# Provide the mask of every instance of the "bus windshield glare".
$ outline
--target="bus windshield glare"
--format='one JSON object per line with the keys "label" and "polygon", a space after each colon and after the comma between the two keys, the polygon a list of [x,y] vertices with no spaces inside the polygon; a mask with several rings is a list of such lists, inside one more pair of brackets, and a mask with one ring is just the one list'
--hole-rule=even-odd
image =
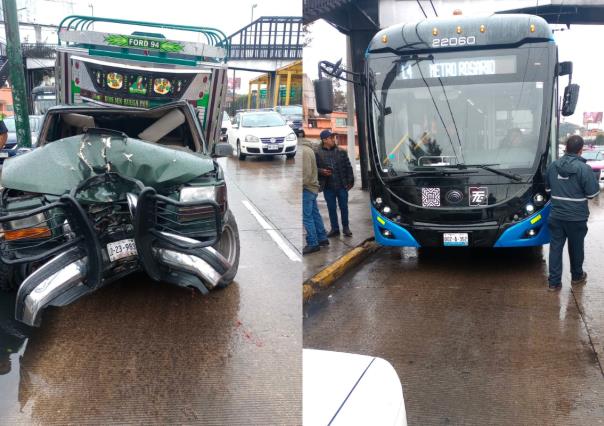
{"label": "bus windshield glare", "polygon": [[545,94],[551,89],[552,80],[548,73],[548,50],[544,47],[472,51],[444,53],[387,55],[374,56],[369,59],[369,84],[374,133],[380,165],[383,171],[393,174],[433,169],[437,167],[458,167],[477,165],[518,172],[529,172],[538,162],[542,110],[552,99]]}

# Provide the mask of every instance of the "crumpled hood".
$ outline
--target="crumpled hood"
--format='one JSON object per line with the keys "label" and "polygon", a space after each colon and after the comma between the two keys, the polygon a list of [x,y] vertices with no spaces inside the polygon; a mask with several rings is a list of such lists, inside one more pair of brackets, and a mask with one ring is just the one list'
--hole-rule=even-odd
{"label": "crumpled hood", "polygon": [[67,193],[81,182],[93,176],[107,172],[113,172],[139,180],[146,186],[157,188],[183,184],[214,169],[213,161],[195,153],[177,150],[141,140],[100,134],[84,134],[55,141],[24,155],[12,158],[4,163],[1,180],[2,186],[23,191],[56,195]]}
{"label": "crumpled hood", "polygon": [[568,177],[579,172],[581,163],[586,161],[581,157],[567,154],[562,157],[556,164],[556,169],[559,175],[563,177]]}

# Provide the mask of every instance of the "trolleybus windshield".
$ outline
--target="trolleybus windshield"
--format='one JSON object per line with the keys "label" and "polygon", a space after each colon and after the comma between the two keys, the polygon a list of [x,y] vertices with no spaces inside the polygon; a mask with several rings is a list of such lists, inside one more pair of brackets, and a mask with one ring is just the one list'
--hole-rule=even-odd
{"label": "trolleybus windshield", "polygon": [[543,108],[551,102],[553,77],[548,74],[550,49],[543,47],[527,47],[523,48],[424,54],[380,55],[369,59],[369,85],[376,150],[382,170],[396,175],[410,172],[468,165],[484,165],[498,170],[529,171],[537,164],[541,129],[546,133],[550,129],[542,124]]}

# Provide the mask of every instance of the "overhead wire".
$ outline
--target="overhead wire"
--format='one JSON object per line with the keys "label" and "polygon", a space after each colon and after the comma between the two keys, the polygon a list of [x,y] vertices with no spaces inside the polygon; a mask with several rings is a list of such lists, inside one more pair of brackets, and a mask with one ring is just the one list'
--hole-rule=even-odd
{"label": "overhead wire", "polygon": [[438,16],[438,15],[436,11],[435,7],[432,0],[430,0],[430,3],[432,7],[434,13],[437,18]]}
{"label": "overhead wire", "polygon": [[416,0],[416,1],[422,12],[425,18],[427,18],[427,15],[423,7],[420,2],[420,0]]}

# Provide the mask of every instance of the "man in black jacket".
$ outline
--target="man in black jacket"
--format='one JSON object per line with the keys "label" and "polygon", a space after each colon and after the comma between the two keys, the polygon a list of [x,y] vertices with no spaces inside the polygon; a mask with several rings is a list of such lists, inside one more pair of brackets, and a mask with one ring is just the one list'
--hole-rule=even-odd
{"label": "man in black jacket", "polygon": [[349,227],[348,210],[348,191],[354,186],[354,173],[346,152],[337,147],[333,133],[329,130],[323,130],[320,135],[322,143],[320,148],[317,153],[317,164],[320,180],[320,185],[323,191],[328,208],[331,226],[331,230],[327,235],[327,237],[339,236],[340,232],[339,227],[337,211],[338,204],[341,214],[342,230],[344,235],[350,237],[352,233]]}
{"label": "man in black jacket", "polygon": [[576,135],[567,138],[565,155],[550,165],[546,173],[546,191],[550,193],[552,205],[551,213],[548,222],[550,233],[549,276],[549,291],[558,291],[561,287],[562,265],[563,248],[568,238],[572,285],[581,285],[586,283],[587,274],[583,271],[584,249],[584,241],[587,231],[587,220],[589,215],[588,200],[598,195],[599,191],[599,185],[594,173],[581,156],[584,142],[580,136]]}

